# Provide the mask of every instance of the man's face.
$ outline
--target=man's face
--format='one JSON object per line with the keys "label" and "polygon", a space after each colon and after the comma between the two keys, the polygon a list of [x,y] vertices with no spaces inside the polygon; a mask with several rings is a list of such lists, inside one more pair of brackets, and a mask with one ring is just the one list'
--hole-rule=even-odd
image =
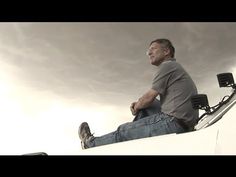
{"label": "man's face", "polygon": [[154,42],[155,43],[152,43],[148,49],[147,54],[149,56],[150,62],[152,65],[156,65],[157,66],[161,64],[161,63],[166,57],[169,53],[169,50],[165,48],[161,47],[162,46],[158,43]]}

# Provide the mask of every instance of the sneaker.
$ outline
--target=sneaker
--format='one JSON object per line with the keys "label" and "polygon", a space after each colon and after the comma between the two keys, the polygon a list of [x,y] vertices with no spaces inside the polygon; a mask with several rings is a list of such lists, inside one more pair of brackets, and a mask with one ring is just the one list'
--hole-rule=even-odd
{"label": "sneaker", "polygon": [[90,130],[89,126],[87,122],[84,122],[80,125],[78,133],[79,135],[80,140],[81,138],[81,143],[82,149],[87,149],[88,147],[85,143],[92,135],[90,131]]}

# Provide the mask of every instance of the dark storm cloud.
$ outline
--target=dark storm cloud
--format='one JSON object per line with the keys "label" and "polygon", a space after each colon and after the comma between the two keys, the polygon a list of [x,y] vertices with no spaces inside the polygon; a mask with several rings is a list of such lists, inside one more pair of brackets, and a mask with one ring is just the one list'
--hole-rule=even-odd
{"label": "dark storm cloud", "polygon": [[173,43],[176,49],[176,58],[186,69],[197,83],[201,89],[207,81],[206,75],[210,78],[215,77],[216,73],[227,71],[229,68],[235,65],[236,27],[236,23],[29,23],[7,24],[0,24],[1,39],[1,52],[9,58],[2,58],[3,61],[19,67],[21,71],[17,77],[24,84],[30,87],[41,90],[49,90],[57,94],[70,99],[84,99],[98,102],[120,104],[124,103],[138,97],[150,87],[150,83],[156,67],[150,65],[148,59],[145,55],[146,50],[149,44],[153,39],[160,38],[169,38]]}

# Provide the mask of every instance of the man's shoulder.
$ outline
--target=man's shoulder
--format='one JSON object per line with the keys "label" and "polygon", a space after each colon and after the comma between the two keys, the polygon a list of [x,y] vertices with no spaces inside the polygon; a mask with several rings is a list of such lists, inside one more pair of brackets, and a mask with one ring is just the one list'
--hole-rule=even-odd
{"label": "man's shoulder", "polygon": [[179,68],[181,68],[181,65],[175,60],[166,60],[168,61],[164,61],[160,66],[159,64],[159,69],[162,70],[168,70],[172,68],[176,68],[174,69]]}

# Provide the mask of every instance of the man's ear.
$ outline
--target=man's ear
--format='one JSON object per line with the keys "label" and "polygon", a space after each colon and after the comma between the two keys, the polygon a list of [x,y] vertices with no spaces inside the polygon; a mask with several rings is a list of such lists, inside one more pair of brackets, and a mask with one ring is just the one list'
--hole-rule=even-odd
{"label": "man's ear", "polygon": [[164,52],[166,56],[170,54],[170,49],[168,48],[164,48]]}

